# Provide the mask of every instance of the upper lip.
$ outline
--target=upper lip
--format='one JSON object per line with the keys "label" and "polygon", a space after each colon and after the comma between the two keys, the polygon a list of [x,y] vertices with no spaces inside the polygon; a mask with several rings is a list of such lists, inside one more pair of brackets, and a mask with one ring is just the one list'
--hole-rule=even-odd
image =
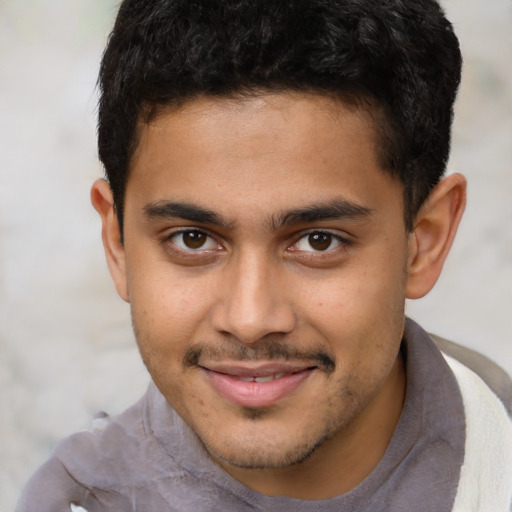
{"label": "upper lip", "polygon": [[215,372],[242,378],[251,377],[263,377],[275,374],[289,374],[315,368],[316,364],[309,364],[306,362],[299,362],[287,361],[283,362],[269,361],[239,361],[235,362],[213,362],[199,365],[204,369]]}

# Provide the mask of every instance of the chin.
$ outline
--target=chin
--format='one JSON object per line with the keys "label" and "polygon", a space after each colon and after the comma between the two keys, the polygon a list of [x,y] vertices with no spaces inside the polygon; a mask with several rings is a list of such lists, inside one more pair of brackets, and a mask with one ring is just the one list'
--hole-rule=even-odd
{"label": "chin", "polygon": [[245,438],[232,439],[228,441],[210,443],[203,441],[208,452],[222,464],[242,469],[281,469],[297,465],[305,461],[325,442],[332,437],[332,433],[325,432],[315,437],[305,436],[301,439],[291,439],[289,434],[284,437],[278,435],[258,436],[249,431],[248,433],[249,441]]}
{"label": "chin", "polygon": [[222,453],[211,452],[212,456],[220,461],[225,465],[247,470],[258,469],[282,469],[300,464],[311,456],[321,443],[312,446],[306,445],[300,445],[285,453],[281,450],[272,451],[266,450],[261,447],[257,447],[244,453]]}

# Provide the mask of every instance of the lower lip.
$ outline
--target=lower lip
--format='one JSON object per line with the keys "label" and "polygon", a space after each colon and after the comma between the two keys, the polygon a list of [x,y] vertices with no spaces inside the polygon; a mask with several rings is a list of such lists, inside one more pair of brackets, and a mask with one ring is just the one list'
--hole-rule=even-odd
{"label": "lower lip", "polygon": [[307,369],[267,382],[262,383],[256,382],[246,382],[229,375],[205,369],[204,370],[214,389],[225,399],[235,405],[242,407],[249,407],[256,408],[267,407],[275,404],[298,388],[312,373],[314,369]]}

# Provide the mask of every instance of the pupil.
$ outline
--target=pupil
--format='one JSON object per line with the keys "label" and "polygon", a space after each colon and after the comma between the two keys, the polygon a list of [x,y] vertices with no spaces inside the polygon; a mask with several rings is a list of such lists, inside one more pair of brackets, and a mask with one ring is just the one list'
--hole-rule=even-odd
{"label": "pupil", "polygon": [[192,249],[197,249],[203,246],[205,242],[206,237],[203,233],[196,231],[190,231],[183,234],[183,238],[184,244],[188,247]]}
{"label": "pupil", "polygon": [[332,239],[332,235],[324,233],[315,233],[310,235],[309,236],[309,242],[312,248],[319,251],[323,251],[329,248],[331,244]]}

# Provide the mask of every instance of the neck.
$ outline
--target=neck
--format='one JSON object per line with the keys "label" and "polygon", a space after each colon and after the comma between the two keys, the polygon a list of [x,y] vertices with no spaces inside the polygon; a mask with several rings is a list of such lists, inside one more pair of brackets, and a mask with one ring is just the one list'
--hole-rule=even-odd
{"label": "neck", "polygon": [[327,499],[348,492],[364,480],[376,467],[386,452],[401,414],[405,393],[405,369],[402,356],[399,355],[387,379],[379,392],[353,421],[320,446],[303,462],[286,468],[272,469],[240,469],[221,462],[222,467],[237,480],[256,491],[269,496],[286,496],[300,499],[311,500]]}

